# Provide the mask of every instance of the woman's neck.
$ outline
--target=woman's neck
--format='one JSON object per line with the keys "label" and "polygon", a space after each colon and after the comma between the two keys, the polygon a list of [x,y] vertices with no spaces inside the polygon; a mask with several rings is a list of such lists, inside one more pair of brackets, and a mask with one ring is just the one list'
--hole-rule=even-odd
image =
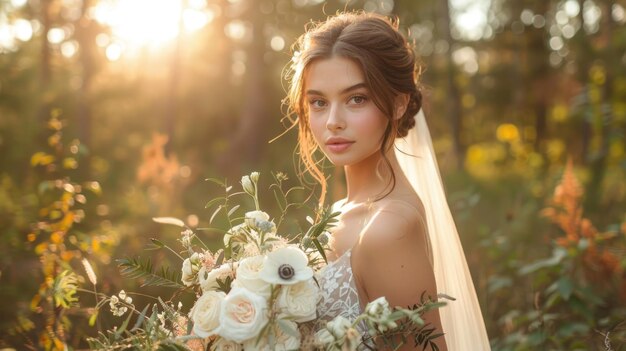
{"label": "woman's neck", "polygon": [[[376,153],[367,159],[355,164],[344,167],[347,187],[347,192],[346,203],[357,204],[373,201],[391,190],[392,182],[392,175],[380,153]],[[390,150],[387,154],[387,158],[396,177],[396,185],[404,180],[402,171],[393,150]]]}

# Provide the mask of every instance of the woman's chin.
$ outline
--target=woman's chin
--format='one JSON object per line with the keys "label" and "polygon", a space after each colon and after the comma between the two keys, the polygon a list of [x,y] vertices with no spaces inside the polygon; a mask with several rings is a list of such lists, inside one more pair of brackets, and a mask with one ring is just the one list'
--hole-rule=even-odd
{"label": "woman's chin", "polygon": [[336,167],[342,167],[351,164],[350,160],[349,159],[345,157],[341,157],[341,155],[337,155],[329,153],[325,153],[326,158]]}

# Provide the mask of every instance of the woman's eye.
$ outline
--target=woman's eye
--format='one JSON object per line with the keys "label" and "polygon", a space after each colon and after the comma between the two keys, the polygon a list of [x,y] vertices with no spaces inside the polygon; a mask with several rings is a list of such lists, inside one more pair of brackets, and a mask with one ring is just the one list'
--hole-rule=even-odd
{"label": "woman's eye", "polygon": [[362,104],[366,102],[367,101],[367,97],[359,95],[357,95],[352,97],[351,97],[350,101],[355,104]]}
{"label": "woman's eye", "polygon": [[321,100],[312,100],[308,103],[314,108],[321,108],[325,106],[325,102]]}

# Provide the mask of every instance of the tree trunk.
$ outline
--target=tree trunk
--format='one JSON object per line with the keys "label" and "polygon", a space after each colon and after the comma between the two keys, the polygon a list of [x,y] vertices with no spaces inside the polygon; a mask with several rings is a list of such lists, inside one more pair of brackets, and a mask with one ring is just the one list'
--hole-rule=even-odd
{"label": "tree trunk", "polygon": [[[594,57],[593,49],[589,43],[589,38],[586,36],[584,26],[585,26],[585,22],[583,14],[583,8],[585,0],[578,0],[580,11],[578,16],[581,26],[575,37],[577,45],[578,69],[578,75],[580,83],[585,87],[585,91],[581,94],[585,94],[588,96],[589,83],[588,76],[590,65],[590,57]],[[589,160],[589,149],[592,132],[591,123],[583,109],[581,119],[581,156],[583,164],[587,164]]]}
{"label": "tree trunk", "polygon": [[[52,26],[52,12],[51,14],[53,0],[41,0],[41,13],[42,35],[40,51],[40,90],[39,92],[40,96],[39,103],[40,101],[38,120],[40,126],[45,126],[49,120],[51,111],[50,98],[51,64],[51,54],[47,35]],[[40,144],[42,139],[44,141],[48,138],[37,136],[38,142]],[[47,130],[44,127],[43,134],[47,135]]]}
{"label": "tree trunk", "polygon": [[[88,12],[92,5],[92,0],[84,0],[81,11],[81,17],[76,25],[76,38],[79,44],[80,51],[80,61],[82,68],[82,83],[78,92],[77,103],[77,114],[79,130],[79,140],[91,151],[92,143],[92,128],[91,89],[93,78],[97,70],[96,65],[96,57],[97,49],[95,46],[95,39],[98,32],[97,24],[88,16]],[[81,167],[81,173],[86,179],[90,179],[91,169],[90,161],[91,159],[91,152],[84,156],[83,162],[85,166]]]}
{"label": "tree trunk", "polygon": [[230,172],[240,174],[242,170],[236,169],[237,166],[258,167],[262,161],[261,157],[267,143],[267,127],[269,116],[267,109],[267,95],[264,57],[265,49],[265,40],[263,32],[263,19],[254,7],[259,5],[255,2],[250,2],[250,6],[246,11],[245,18],[252,22],[253,38],[247,49],[247,62],[243,106],[237,131],[229,152],[230,160],[239,159],[244,161],[236,164],[230,162]]}
{"label": "tree trunk", "polygon": [[605,0],[600,5],[602,8],[602,16],[600,32],[601,39],[605,46],[601,49],[602,51],[605,79],[602,89],[602,100],[595,117],[599,119],[601,140],[599,149],[591,163],[591,178],[587,200],[587,206],[594,207],[598,205],[601,195],[601,186],[606,172],[610,138],[610,126],[613,120],[612,98],[613,96],[613,75],[611,70],[619,66],[615,58],[620,56],[614,52],[612,42],[613,40],[614,24],[611,14],[612,1]]}
{"label": "tree trunk", "polygon": [[460,92],[455,80],[456,68],[452,59],[452,52],[455,42],[451,34],[451,19],[452,15],[448,0],[440,0],[441,24],[441,30],[443,34],[443,38],[449,43],[449,49],[446,55],[447,65],[447,95],[448,99],[447,108],[447,114],[452,126],[452,132],[455,157],[457,162],[456,169],[463,169],[465,156],[465,147],[461,136],[463,127],[462,112],[460,100]]}
{"label": "tree trunk", "polygon": [[[547,59],[550,55],[550,51],[547,46],[546,31],[544,28],[531,28],[531,32],[527,36],[529,41],[528,46],[530,62],[531,77],[533,80],[533,87],[534,93],[532,105],[535,118],[535,125],[536,137],[534,145],[535,150],[541,154],[547,160],[547,152],[544,145],[548,135],[547,126],[547,120],[548,108],[552,101],[553,96],[549,90],[552,83],[551,70]],[[538,6],[538,13],[545,15],[548,13],[548,2],[540,2]],[[543,170],[547,171],[548,165],[545,161]]]}

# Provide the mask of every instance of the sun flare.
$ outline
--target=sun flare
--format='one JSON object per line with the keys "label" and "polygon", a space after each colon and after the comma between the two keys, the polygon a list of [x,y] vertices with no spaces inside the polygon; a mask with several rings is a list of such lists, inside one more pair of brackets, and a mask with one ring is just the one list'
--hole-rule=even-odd
{"label": "sun flare", "polygon": [[[213,13],[204,6],[195,6],[188,8],[183,8],[181,0],[106,0],[98,3],[93,14],[97,21],[109,27],[111,31],[112,41],[126,49],[130,49],[147,46],[152,48],[159,47],[175,39],[179,34],[182,20],[182,30],[187,33],[199,30],[213,19]],[[196,4],[205,2],[194,1]]]}

